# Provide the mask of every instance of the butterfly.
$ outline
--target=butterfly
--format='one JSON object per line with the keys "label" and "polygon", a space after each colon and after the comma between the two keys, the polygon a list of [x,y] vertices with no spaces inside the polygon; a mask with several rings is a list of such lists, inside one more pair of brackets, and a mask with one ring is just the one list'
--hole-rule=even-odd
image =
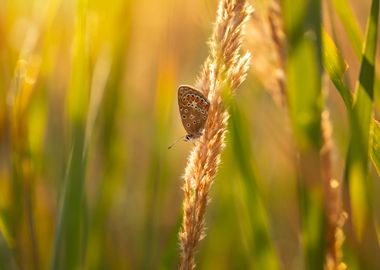
{"label": "butterfly", "polygon": [[178,103],[181,120],[184,127],[187,133],[184,137],[179,138],[176,142],[169,147],[169,149],[177,142],[181,139],[184,138],[185,141],[189,141],[197,138],[201,136],[206,122],[207,121],[210,104],[208,100],[201,92],[190,86],[185,85],[181,85],[178,89]]}

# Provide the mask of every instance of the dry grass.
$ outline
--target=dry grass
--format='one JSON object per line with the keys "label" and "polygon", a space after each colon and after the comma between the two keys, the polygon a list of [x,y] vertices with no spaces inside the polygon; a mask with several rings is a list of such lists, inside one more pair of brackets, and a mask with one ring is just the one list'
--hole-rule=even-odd
{"label": "dry grass", "polygon": [[325,270],[341,270],[346,269],[346,265],[342,261],[342,245],[345,238],[343,230],[343,226],[348,215],[342,210],[342,181],[333,178],[332,167],[332,154],[333,150],[332,131],[332,127],[328,110],[326,108],[322,115],[323,146],[320,151],[322,166],[322,177],[324,185],[325,198],[327,221],[326,238],[327,236],[327,245],[325,263]]}
{"label": "dry grass", "polygon": [[[179,227],[185,218],[181,231],[181,268],[234,269],[344,269],[379,269],[380,221],[378,215],[380,192],[380,125],[372,107],[380,108],[379,99],[371,99],[376,87],[376,61],[378,1],[307,1],[247,0],[256,8],[248,22],[247,4],[242,1],[131,1],[13,1],[0,1],[0,244],[0,269],[173,269],[179,266]],[[179,132],[173,91],[180,80],[188,80],[188,74],[192,74],[194,87],[206,94],[211,103],[210,118],[203,136],[197,138],[185,175],[182,150],[167,151],[166,147]],[[244,47],[252,54],[251,75],[243,82],[251,55],[239,50],[245,22]],[[186,181],[168,181],[176,175],[184,175]],[[185,200],[183,216],[183,198],[177,184],[184,185]],[[323,98],[323,91],[328,85],[331,93]],[[347,215],[342,210],[349,211],[349,222],[343,223]],[[209,41],[210,55],[203,50],[208,48],[204,41]],[[324,84],[323,71],[331,82]],[[218,16],[213,15],[221,2]],[[372,127],[370,115],[376,120]],[[214,202],[207,206],[211,196]]]}
{"label": "dry grass", "polygon": [[181,252],[179,269],[195,269],[194,254],[198,243],[205,235],[205,222],[204,218],[207,204],[209,200],[209,192],[220,162],[220,155],[224,145],[227,123],[229,116],[221,96],[223,89],[228,88],[233,92],[245,79],[250,60],[250,53],[241,55],[240,51],[245,25],[253,11],[252,7],[245,0],[220,0],[217,14],[217,18],[210,44],[210,55],[203,66],[198,82],[197,87],[208,97],[210,104],[208,119],[203,134],[190,154],[185,171],[183,188],[184,192],[183,211],[184,211],[182,227],[179,235]]}
{"label": "dry grass", "polygon": [[[256,52],[259,57],[255,66],[255,74],[261,81],[271,95],[275,103],[280,106],[287,106],[286,99],[285,65],[286,61],[286,36],[284,32],[280,5],[274,0],[269,3],[264,11],[264,15],[258,15],[254,16],[254,27],[250,33],[250,43],[254,44],[257,48]],[[326,107],[322,114],[322,121],[321,125],[323,144],[320,150],[321,168],[321,172],[324,189],[325,202],[327,221],[325,269],[332,270],[341,270],[346,268],[345,263],[342,262],[342,245],[345,238],[343,228],[347,215],[342,209],[342,181],[334,179],[332,169],[333,160],[332,159],[333,152],[332,127],[329,112]],[[275,76],[267,76],[267,74],[275,74]]]}
{"label": "dry grass", "polygon": [[[254,12],[252,23],[247,36],[249,45],[253,52],[255,57],[255,64],[252,69],[254,74],[273,98],[277,105],[282,106],[286,106],[286,95],[285,91],[286,85],[286,80],[284,70],[286,58],[285,47],[286,42],[280,7],[277,1],[271,1],[259,12]],[[267,75],[271,73],[271,77]]]}

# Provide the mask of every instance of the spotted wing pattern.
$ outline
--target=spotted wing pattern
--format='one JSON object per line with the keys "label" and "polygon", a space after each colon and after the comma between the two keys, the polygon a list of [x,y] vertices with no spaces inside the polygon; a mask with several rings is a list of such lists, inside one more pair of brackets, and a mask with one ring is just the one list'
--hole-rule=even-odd
{"label": "spotted wing pattern", "polygon": [[200,135],[202,130],[204,127],[207,120],[210,103],[204,95],[197,90],[189,86],[180,86],[178,89],[178,101],[180,114],[183,125],[187,133],[193,137],[196,137]]}

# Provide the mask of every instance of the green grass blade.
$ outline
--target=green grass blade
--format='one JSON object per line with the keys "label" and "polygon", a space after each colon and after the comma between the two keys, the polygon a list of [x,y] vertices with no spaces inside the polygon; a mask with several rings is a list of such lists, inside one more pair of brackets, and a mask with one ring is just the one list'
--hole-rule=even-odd
{"label": "green grass blade", "polygon": [[[302,242],[304,253],[304,269],[323,269],[325,240],[321,235],[324,235],[325,225],[324,207],[323,203],[321,173],[319,151],[322,144],[321,121],[321,115],[323,104],[321,88],[322,61],[321,18],[321,10],[320,1],[312,0],[299,0],[295,1],[285,0],[283,5],[285,28],[288,38],[288,60],[286,69],[289,111],[296,141],[299,150],[298,179],[298,188],[299,194],[302,237]],[[310,168],[310,163],[315,164]]]}
{"label": "green grass blade", "polygon": [[[315,7],[317,1],[306,1],[300,0],[295,3],[292,1],[285,1],[284,11],[285,13],[285,26],[289,39],[289,59],[287,68],[288,82],[288,100],[290,113],[296,138],[302,148],[314,147],[318,148],[321,144],[321,134],[320,130],[322,102],[321,87],[321,79],[320,20],[319,16],[306,14],[319,14],[318,7]],[[294,6],[304,6],[302,10],[297,11]],[[310,25],[308,29],[302,29],[304,25]],[[307,34],[308,30],[313,31],[313,34]],[[298,17],[300,21],[295,22]]]}
{"label": "green grass blade", "polygon": [[326,31],[322,31],[323,51],[323,62],[324,68],[335,86],[341,95],[346,106],[347,110],[351,110],[353,101],[352,94],[344,81],[344,75],[348,67],[346,62],[332,39]]}
{"label": "green grass blade", "polygon": [[351,128],[351,137],[346,168],[346,179],[348,182],[350,190],[353,223],[357,237],[360,239],[366,222],[366,217],[368,213],[368,199],[366,195],[368,186],[367,180],[368,168],[368,159],[371,121],[373,114],[374,88],[375,74],[375,62],[377,38],[379,4],[379,0],[374,0],[372,3],[370,16],[367,25],[367,32],[361,64],[359,79],[356,85],[356,97],[354,101],[353,110],[350,118]]}
{"label": "green grass blade", "polygon": [[351,7],[348,0],[333,0],[332,2],[335,10],[340,18],[353,46],[355,53],[359,56],[361,56],[363,35],[357,20],[356,21],[355,16]]}
{"label": "green grass blade", "polygon": [[81,268],[84,243],[83,231],[84,227],[84,185],[86,170],[86,155],[84,150],[85,142],[85,122],[87,115],[89,78],[88,69],[88,50],[86,44],[86,0],[77,0],[76,24],[74,42],[72,76],[68,100],[69,112],[69,118],[71,125],[71,152],[68,161],[64,190],[61,194],[61,201],[55,238],[54,251],[51,267],[53,269],[77,269]]}
{"label": "green grass blade", "polygon": [[[347,65],[340,52],[331,38],[325,30],[323,33],[323,44],[324,68],[337,89],[342,97],[348,111],[351,111],[353,101],[352,94],[343,79],[344,74],[346,70]],[[378,127],[379,123],[373,119],[374,123],[373,133],[372,134],[373,144],[370,144],[371,149],[371,153],[370,157],[379,176],[380,174],[380,128]]]}
{"label": "green grass blade", "polygon": [[176,88],[173,65],[170,61],[164,61],[159,63],[160,68],[157,73],[157,83],[155,97],[155,106],[154,121],[151,130],[155,135],[152,141],[153,145],[150,155],[151,159],[149,166],[149,172],[147,180],[146,197],[145,224],[141,239],[144,239],[144,245],[141,254],[141,256],[147,259],[142,259],[142,264],[141,269],[150,269],[156,265],[160,255],[160,247],[157,240],[159,235],[157,228],[159,223],[157,216],[161,214],[166,191],[169,183],[165,180],[170,178],[168,174],[168,164],[164,153],[168,151],[167,146],[168,130],[167,128],[169,121],[172,108],[172,100],[174,96],[172,90]]}
{"label": "green grass blade", "polygon": [[[363,34],[360,28],[357,18],[355,17],[351,7],[348,0],[334,0],[333,2],[334,8],[340,19],[349,37],[354,50],[357,57],[360,58],[362,54]],[[376,75],[375,82],[375,101],[376,109],[380,111],[380,79],[378,75]]]}
{"label": "green grass blade", "polygon": [[[373,120],[372,125],[370,137],[371,137],[371,150],[370,154],[372,162],[376,170],[378,175],[380,175],[380,124],[377,120]],[[371,205],[372,207],[372,214],[374,225],[375,232],[377,239],[377,244],[380,248],[380,214],[378,210],[380,203],[379,197],[380,198],[379,194],[380,189],[378,189],[380,183],[372,183],[374,184],[378,184],[373,186],[371,195],[373,200]]]}
{"label": "green grass blade", "polygon": [[230,113],[231,115],[230,128],[232,148],[234,152],[234,157],[243,179],[243,185],[247,193],[246,199],[248,197],[247,205],[249,205],[252,230],[252,239],[250,239],[253,255],[255,268],[260,269],[279,269],[279,264],[277,255],[271,237],[270,228],[267,214],[257,184],[257,178],[251,158],[251,153],[247,150],[251,149],[247,126],[236,104],[232,100],[230,103]]}
{"label": "green grass blade", "polygon": [[372,135],[371,133],[372,139],[371,156],[374,166],[376,169],[379,175],[380,175],[380,124],[379,122],[375,120],[373,124],[372,131]]}
{"label": "green grass blade", "polygon": [[5,238],[1,229],[0,227],[0,269],[4,269],[13,270],[18,269],[18,268],[13,257],[13,254],[9,246],[8,245],[6,238]]}
{"label": "green grass blade", "polygon": [[160,261],[158,265],[158,269],[162,270],[169,269],[174,269],[177,264],[178,266],[178,252],[179,248],[178,239],[178,231],[180,230],[183,216],[182,217],[182,212],[181,210],[178,214],[177,222],[176,223],[171,230],[169,235],[167,239],[167,242],[162,255],[160,258]]}

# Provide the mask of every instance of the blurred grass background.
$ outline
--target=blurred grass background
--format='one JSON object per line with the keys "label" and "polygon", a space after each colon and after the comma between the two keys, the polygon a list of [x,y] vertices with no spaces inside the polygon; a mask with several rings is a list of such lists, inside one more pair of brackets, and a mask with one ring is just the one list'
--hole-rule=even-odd
{"label": "blurred grass background", "polygon": [[[208,51],[206,44],[212,30],[217,1],[166,1],[34,0],[1,0],[0,5],[0,269],[173,269],[177,266],[178,248],[177,235],[181,219],[181,178],[192,143],[180,143],[168,152],[167,147],[178,137],[185,134],[178,115],[176,87],[180,84],[193,84]],[[359,155],[361,170],[366,171],[366,161],[370,150],[374,161],[378,150],[379,129],[374,128],[374,149],[366,150],[359,139],[349,142],[356,130],[348,98],[345,103],[335,88],[354,91],[359,74],[366,27],[372,1],[338,0],[322,2],[309,0],[284,1],[285,28],[292,38],[288,43],[290,55],[286,74],[299,74],[306,70],[306,76],[289,76],[289,109],[278,107],[271,97],[269,86],[275,70],[266,62],[273,54],[265,44],[267,36],[258,34],[269,2],[256,0],[252,3],[257,12],[248,26],[245,46],[253,55],[250,73],[231,105],[231,120],[226,150],[222,157],[222,164],[212,191],[212,200],[207,213],[208,236],[201,242],[197,256],[198,269],[309,269],[323,247],[323,229],[319,224],[322,203],[318,195],[321,182],[303,185],[301,181],[318,168],[309,155],[309,145],[320,146],[319,118],[322,107],[329,108],[333,131],[333,177],[339,179],[348,179],[344,188],[344,209],[350,216],[344,228],[346,238],[343,248],[343,261],[352,269],[380,269],[380,184],[377,172],[371,164],[368,176],[344,176],[349,145],[355,149],[349,156]],[[320,76],[323,47],[306,33],[318,28],[320,18],[302,17],[303,6],[311,3],[321,10],[324,28],[331,37],[349,68],[334,69],[334,56],[328,53],[327,62],[332,64],[331,72],[343,77],[341,84],[325,83],[329,93],[322,98],[323,81]],[[317,119],[306,128],[297,120],[299,109],[315,113]],[[379,109],[379,85],[375,82],[374,101],[369,100],[364,107],[370,113],[372,103]],[[305,50],[298,51],[298,38],[304,38]],[[319,58],[310,58],[309,50],[321,52]],[[310,249],[305,250],[305,238],[310,237]],[[372,76],[361,78],[365,88]],[[349,188],[354,196],[350,205]],[[376,39],[366,42],[376,46]],[[367,132],[371,134],[368,119]],[[300,174],[299,156],[302,161]]]}

